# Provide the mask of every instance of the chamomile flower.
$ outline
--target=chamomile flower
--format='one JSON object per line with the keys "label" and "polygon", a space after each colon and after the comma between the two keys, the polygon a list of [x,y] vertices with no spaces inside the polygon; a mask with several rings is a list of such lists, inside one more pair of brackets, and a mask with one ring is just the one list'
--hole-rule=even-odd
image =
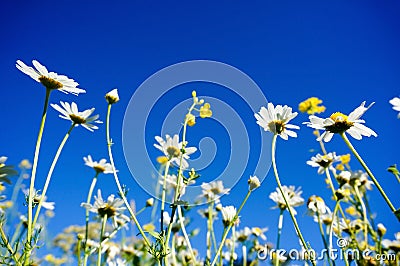
{"label": "chamomile flower", "polygon": [[92,168],[97,172],[95,173],[101,173],[108,174],[113,173],[112,165],[109,163],[107,163],[106,159],[102,159],[98,162],[93,160],[90,154],[88,156],[83,158],[86,165]]}
{"label": "chamomile flower", "polygon": [[123,221],[127,222],[131,219],[121,212],[127,208],[123,207],[124,203],[122,199],[116,198],[113,194],[108,197],[106,202],[102,197],[100,188],[96,196],[94,196],[95,200],[94,204],[82,203],[81,206],[85,208],[91,212],[96,213],[101,220],[103,217],[107,216],[107,218],[112,218],[114,228],[117,228]]}
{"label": "chamomile flower", "polygon": [[[45,196],[42,201],[42,207],[48,210],[53,210],[55,209],[54,205],[56,204],[53,202],[47,202],[47,196]],[[34,206],[38,204],[42,196],[35,188],[32,193],[33,197],[33,202]],[[26,199],[28,199],[29,195],[29,189],[24,189],[23,192],[25,195]]]}
{"label": "chamomile flower", "polygon": [[[291,209],[294,215],[298,214],[297,213],[294,208],[303,204],[304,200],[301,196],[302,192],[300,187],[296,189],[295,188],[294,186],[289,186],[283,185],[282,188],[284,194],[285,192],[285,195],[288,201],[288,203],[291,207]],[[285,201],[278,187],[275,192],[270,193],[269,198],[274,201],[277,205],[275,208],[279,208],[283,210],[287,208]]]}
{"label": "chamomile flower", "polygon": [[88,109],[84,111],[78,111],[77,105],[73,102],[70,104],[66,102],[61,102],[61,106],[60,106],[56,104],[51,104],[52,107],[56,110],[61,113],[60,118],[64,119],[69,120],[76,125],[76,126],[81,125],[87,129],[92,132],[96,129],[98,129],[98,127],[92,123],[103,123],[99,120],[97,120],[99,116],[100,115],[96,115],[90,116],[94,113],[95,108]]}
{"label": "chamomile flower", "polygon": [[240,242],[244,242],[248,240],[250,236],[254,232],[252,232],[253,230],[246,226],[243,229],[235,231],[235,236],[236,240]]}
{"label": "chamomile flower", "polygon": [[333,163],[336,162],[340,161],[340,157],[335,155],[337,154],[335,152],[331,152],[325,155],[317,154],[318,155],[312,157],[311,160],[307,161],[307,164],[313,167],[318,167],[318,174],[323,174],[325,170],[325,169],[329,169],[335,172],[335,168],[333,167]]}
{"label": "chamomile flower", "polygon": [[313,115],[309,116],[310,122],[303,123],[309,127],[320,130],[324,130],[324,131],[319,138],[317,138],[318,141],[323,140],[328,143],[332,138],[334,134],[341,134],[346,132],[356,139],[361,140],[363,136],[370,137],[371,135],[376,137],[377,135],[373,130],[369,128],[364,125],[365,121],[359,118],[375,103],[370,104],[368,107],[365,107],[365,100],[363,103],[348,115],[338,112],[334,113],[328,118],[324,119]]}
{"label": "chamomile flower", "polygon": [[250,176],[249,180],[248,178],[249,190],[252,191],[256,189],[257,188],[261,186],[259,185],[261,185],[259,180],[257,176]]}
{"label": "chamomile flower", "polygon": [[154,144],[154,147],[160,150],[173,163],[177,166],[179,166],[180,162],[180,158],[182,155],[182,168],[186,170],[189,166],[187,160],[190,159],[189,155],[190,155],[197,151],[197,147],[185,147],[183,152],[183,146],[182,142],[179,142],[179,137],[176,133],[171,139],[170,135],[166,135],[166,139],[165,140],[161,137],[160,136],[156,136],[155,138],[158,143],[159,144]]}
{"label": "chamomile flower", "polygon": [[314,195],[308,199],[307,204],[308,210],[312,212],[313,213],[317,213],[318,215],[327,213],[329,209],[326,205],[324,201],[321,197]]}
{"label": "chamomile flower", "polygon": [[236,222],[234,219],[236,215],[236,209],[235,207],[230,205],[231,206],[227,206],[223,207],[221,211],[222,215],[222,220],[225,227],[229,226],[231,223]]}
{"label": "chamomile flower", "polygon": [[231,189],[224,188],[223,182],[220,180],[216,181],[213,181],[209,183],[202,183],[201,186],[202,190],[202,194],[201,197],[203,197],[207,199],[207,201],[211,201],[215,200],[221,195],[228,194],[230,190]]}
{"label": "chamomile flower", "polygon": [[[172,191],[176,190],[178,181],[178,179],[176,175],[172,174],[173,175],[167,175],[166,178],[166,190],[168,191]],[[192,180],[187,184],[181,177],[179,187],[180,189],[179,193],[182,197],[185,194],[187,186],[196,183],[194,182],[196,181]],[[159,179],[159,184],[163,185],[164,182],[162,178],[160,181]]]}
{"label": "chamomile flower", "polygon": [[[395,97],[388,102],[393,105],[393,109],[396,111],[399,111],[400,112],[400,99],[399,97]],[[400,119],[400,113],[399,113],[397,117],[398,118]]]}
{"label": "chamomile flower", "polygon": [[49,72],[45,66],[41,65],[38,61],[34,60],[32,62],[35,68],[35,69],[26,65],[26,64],[19,60],[17,60],[16,67],[22,72],[29,76],[33,79],[40,83],[44,86],[49,90],[58,90],[66,94],[70,93],[76,95],[80,93],[85,93],[86,91],[77,87],[79,84],[73,80],[64,75],[60,75],[54,72]]}
{"label": "chamomile flower", "polygon": [[261,126],[265,131],[269,131],[280,136],[282,139],[287,140],[288,136],[293,137],[297,137],[297,133],[288,129],[299,129],[299,127],[295,125],[289,124],[288,123],[290,120],[297,116],[297,112],[292,112],[292,108],[285,105],[286,106],[277,105],[275,108],[272,103],[268,103],[267,108],[261,107],[260,111],[254,115],[257,120],[257,124]]}
{"label": "chamomile flower", "polygon": [[13,169],[13,166],[7,165],[5,163],[8,157],[2,156],[0,158],[0,181],[3,181],[9,184],[11,184],[11,182],[8,178],[8,176],[13,176],[18,174],[18,172],[17,171]]}
{"label": "chamomile flower", "polygon": [[267,227],[263,228],[257,227],[252,227],[251,230],[252,233],[255,237],[260,238],[265,241],[267,238],[264,233],[269,230],[268,229]]}
{"label": "chamomile flower", "polygon": [[116,89],[114,89],[112,90],[105,95],[106,100],[109,104],[113,104],[118,102],[120,99],[118,94],[118,90]]}

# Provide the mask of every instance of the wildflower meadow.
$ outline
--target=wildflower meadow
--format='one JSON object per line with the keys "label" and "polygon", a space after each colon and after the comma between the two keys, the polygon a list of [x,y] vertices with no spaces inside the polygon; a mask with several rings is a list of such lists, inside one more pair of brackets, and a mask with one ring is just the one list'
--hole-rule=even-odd
{"label": "wildflower meadow", "polygon": [[[182,20],[181,7],[161,9],[177,13],[178,21],[166,19],[166,13],[153,13],[140,4],[109,5],[100,1],[96,7],[77,2],[76,16],[83,21],[67,23],[57,20],[41,33],[58,35],[54,49],[32,45],[31,49],[7,46],[10,54],[1,66],[7,70],[4,80],[13,85],[3,98],[2,148],[0,152],[0,264],[21,266],[46,265],[112,266],[135,265],[175,266],[338,265],[400,265],[400,222],[398,136],[400,125],[400,80],[384,83],[373,83],[381,68],[388,80],[395,67],[382,64],[379,70],[367,72],[372,64],[359,64],[363,85],[369,88],[386,87],[369,92],[362,87],[334,89],[336,77],[315,75],[296,63],[316,64],[315,73],[326,64],[350,64],[357,59],[350,56],[363,49],[364,38],[350,33],[359,50],[349,42],[348,61],[340,56],[340,40],[323,54],[336,53],[331,59],[299,57],[315,41],[290,46],[290,60],[281,53],[275,71],[280,83],[268,84],[268,70],[263,73],[263,60],[274,56],[246,50],[252,58],[234,58],[198,59],[197,55],[177,57],[138,77],[136,73],[149,62],[174,54],[158,54],[178,32],[192,36],[172,43],[177,44],[194,41],[190,25],[206,36],[204,40],[217,46],[219,41],[229,44],[236,35],[247,41],[218,48],[219,53],[236,54],[228,49],[237,49],[249,42],[257,43],[250,33],[255,32],[265,46],[284,36],[293,36],[303,31],[274,31],[280,27],[302,27],[307,40],[315,40],[323,48],[325,42],[315,37],[316,32],[331,42],[330,35],[342,36],[333,29],[320,30],[316,21],[331,22],[332,15],[337,27],[345,31],[349,25],[362,30],[364,26],[352,25],[353,6],[337,7],[342,16],[327,14],[328,18],[314,18],[315,14],[327,10],[325,4],[315,4],[315,12],[303,5],[298,7],[302,12],[289,13],[271,3],[250,9],[231,3],[236,8],[216,5],[231,23],[229,27],[206,10],[205,19],[198,15]],[[68,28],[82,33],[81,37],[109,34],[117,39],[88,40],[87,46],[75,47],[76,38],[71,38]],[[133,61],[130,52],[131,37],[127,21],[137,23],[134,42],[144,42]],[[319,88],[309,90],[288,80],[289,74],[317,82]],[[371,41],[368,54],[383,52],[371,43],[380,31],[371,26],[363,33]],[[278,53],[302,38],[280,40],[277,45],[265,48]],[[385,6],[386,17],[378,21],[393,26],[391,8]],[[338,76],[355,86],[356,78],[337,69]],[[72,13],[70,4],[57,3],[61,15]],[[52,6],[39,3],[37,7],[20,9],[24,15],[39,7],[54,11]],[[76,50],[97,60],[78,60],[71,54]],[[23,36],[30,35],[22,27],[28,19],[22,16],[17,24]],[[17,14],[16,6],[9,4],[9,14]],[[148,52],[151,59],[141,59],[139,54]],[[206,50],[200,50],[201,58],[209,58]],[[113,77],[115,83],[98,84]],[[368,23],[375,22],[359,15],[359,19]],[[189,44],[185,44],[174,53],[181,53]],[[134,79],[134,85],[120,84]],[[265,28],[269,39],[262,39]],[[243,25],[234,20],[242,16]],[[391,50],[393,59],[400,54]],[[97,62],[101,56],[104,68]],[[245,63],[243,69],[235,60]],[[295,17],[302,16],[301,23]],[[258,19],[263,22],[251,24]]]}

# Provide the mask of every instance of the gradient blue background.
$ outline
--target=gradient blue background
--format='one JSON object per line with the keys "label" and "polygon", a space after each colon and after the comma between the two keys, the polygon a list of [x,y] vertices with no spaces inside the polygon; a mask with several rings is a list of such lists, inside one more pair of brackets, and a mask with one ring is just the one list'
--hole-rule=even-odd
{"label": "gradient blue background", "polygon": [[[52,93],[51,102],[76,101],[82,109],[96,106],[96,112],[105,120],[106,106],[103,95],[116,86],[119,90],[121,101],[113,107],[112,128],[115,155],[122,182],[128,186],[139,208],[148,196],[134,181],[125,163],[121,143],[122,123],[126,106],[135,90],[144,80],[157,71],[172,64],[188,60],[205,59],[223,62],[236,67],[248,74],[262,89],[268,100],[277,104],[287,104],[297,109],[298,103],[312,95],[322,98],[329,114],[336,111],[348,113],[364,101],[377,103],[365,115],[366,124],[378,133],[378,138],[367,138],[353,142],[392,199],[395,206],[399,207],[398,183],[386,169],[390,164],[399,163],[398,155],[400,122],[388,101],[400,93],[400,22],[399,18],[400,2],[394,1],[259,1],[249,4],[227,1],[194,3],[186,1],[145,3],[133,1],[16,1],[3,2],[0,13],[1,56],[0,67],[2,98],[1,154],[9,157],[8,162],[17,165],[21,159],[28,158],[32,160],[44,96],[44,88],[15,68],[15,60],[20,59],[31,66],[31,59],[37,59],[51,71],[65,74],[78,81],[88,92],[77,97],[56,92]],[[79,206],[85,199],[93,174],[92,168],[84,167],[82,157],[91,154],[96,160],[107,156],[104,125],[93,134],[82,128],[75,129],[62,154],[55,171],[48,195],[50,201],[56,201],[56,215],[48,228],[53,235],[69,224],[83,224],[84,211]],[[319,147],[310,129],[302,126],[297,138],[278,142],[277,160],[283,184],[302,186],[305,199],[314,194],[322,195],[332,205],[323,177],[305,163],[314,153],[308,151]],[[278,211],[269,209],[275,204],[267,198],[276,185],[271,172],[260,188],[251,197],[241,216],[242,225],[268,227],[268,241],[275,242]],[[59,119],[55,111],[50,109],[43,139],[37,182],[42,184],[57,146],[68,128],[68,122]],[[192,89],[196,88],[200,96],[213,91],[209,85],[192,86],[177,89],[165,98],[159,116],[154,116],[154,125],[159,125],[163,118],[174,105],[189,97]],[[378,214],[376,221],[385,223],[390,239],[400,226],[375,188],[370,194],[372,207]],[[321,245],[316,225],[303,207],[298,209],[298,219],[306,237],[317,250]],[[236,98],[223,90],[213,90],[221,100],[231,101],[251,129],[257,128],[251,112]],[[239,184],[223,202],[239,204],[247,188],[246,179],[255,171],[249,166]],[[292,248],[298,247],[292,226],[287,215],[281,247]],[[97,183],[106,194],[117,192],[111,175],[102,175]],[[348,152],[343,142],[337,137],[327,145],[328,150],[335,150],[340,154]],[[301,114],[292,122],[299,125],[307,119],[307,115]],[[155,126],[147,144],[151,147],[154,134],[159,134],[160,129]],[[213,136],[208,132],[197,131],[192,140],[197,140],[203,135]],[[359,168],[358,163],[353,160],[353,168]]]}

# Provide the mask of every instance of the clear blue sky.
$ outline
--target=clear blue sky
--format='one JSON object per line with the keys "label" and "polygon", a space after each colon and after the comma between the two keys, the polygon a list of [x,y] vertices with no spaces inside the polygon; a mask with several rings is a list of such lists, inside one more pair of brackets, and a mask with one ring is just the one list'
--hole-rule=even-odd
{"label": "clear blue sky", "polygon": [[[188,1],[142,3],[133,1],[18,1],[3,2],[0,14],[1,55],[0,68],[2,99],[1,155],[9,156],[9,162],[15,164],[26,157],[32,160],[44,96],[44,88],[16,69],[15,62],[18,58],[30,65],[32,59],[37,59],[52,71],[68,75],[78,81],[88,92],[78,97],[56,93],[52,94],[51,102],[76,101],[81,108],[96,107],[96,112],[105,120],[106,106],[103,94],[117,86],[122,101],[113,107],[112,128],[116,158],[122,181],[131,189],[138,206],[148,197],[134,181],[125,162],[121,143],[123,117],[130,98],[140,84],[156,71],[172,64],[188,60],[203,59],[219,61],[233,66],[248,74],[262,89],[269,102],[291,105],[296,109],[299,102],[311,96],[323,98],[328,114],[337,111],[350,112],[363,101],[377,102],[365,115],[366,124],[378,133],[378,138],[367,138],[353,142],[394,202],[399,208],[398,183],[386,170],[389,165],[400,162],[398,155],[400,122],[388,101],[395,96],[400,96],[400,3],[395,1],[259,1],[249,4],[227,1],[209,1],[196,3]],[[48,194],[50,200],[56,202],[56,215],[49,228],[53,233],[70,224],[83,224],[84,211],[78,206],[85,199],[93,174],[92,170],[84,166],[82,157],[91,154],[95,160],[107,156],[104,125],[93,134],[82,128],[75,129],[62,154]],[[310,129],[302,126],[297,138],[286,142],[279,140],[277,159],[284,184],[302,186],[305,199],[314,194],[323,195],[328,202],[329,190],[325,188],[324,178],[305,163],[313,154],[309,150],[319,148]],[[268,239],[274,243],[278,211],[269,209],[274,204],[267,197],[276,187],[273,176],[270,172],[261,188],[255,192],[242,214],[242,225],[269,227]],[[249,128],[257,128],[252,113],[237,99],[221,90],[220,94],[205,87],[192,85],[177,89],[174,95],[167,95],[150,131],[147,144],[151,147],[154,134],[159,134],[159,127],[164,115],[176,104],[190,96],[191,89],[196,88],[199,95],[211,94],[235,106]],[[55,149],[70,125],[60,119],[54,111],[50,109],[41,152],[38,181],[42,183]],[[378,212],[377,221],[385,223],[390,238],[399,226],[375,188],[371,195],[372,208]],[[320,246],[320,236],[312,234],[317,228],[302,206],[298,215],[307,239]],[[246,180],[255,170],[249,166],[243,178],[224,202],[238,205],[247,188]],[[287,216],[282,246],[293,247],[298,245],[293,240],[294,233]],[[106,194],[116,192],[112,176],[102,176],[98,184]],[[348,152],[341,140],[337,136],[326,148],[342,153]],[[193,136],[194,141],[213,133],[198,130]],[[299,125],[307,119],[307,115],[301,114],[292,122]],[[359,168],[358,164],[353,160],[353,168]]]}

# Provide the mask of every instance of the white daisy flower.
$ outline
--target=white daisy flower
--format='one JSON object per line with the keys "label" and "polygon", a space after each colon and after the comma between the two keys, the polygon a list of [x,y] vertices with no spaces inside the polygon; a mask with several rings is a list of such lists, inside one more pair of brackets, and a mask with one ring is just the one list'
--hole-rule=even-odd
{"label": "white daisy flower", "polygon": [[73,80],[64,75],[60,75],[54,72],[48,72],[47,68],[39,63],[39,62],[35,60],[31,61],[36,69],[28,66],[20,60],[17,60],[16,67],[22,72],[29,76],[33,79],[40,83],[50,90],[54,90],[55,89],[67,94],[70,93],[76,95],[80,93],[85,93],[86,91],[77,87],[79,84]]}
{"label": "white daisy flower", "polygon": [[265,241],[267,238],[265,234],[264,233],[269,230],[268,229],[267,227],[263,228],[257,227],[252,227],[251,230],[252,233],[255,237],[260,238]]}
{"label": "white daisy flower", "polygon": [[249,180],[248,178],[249,190],[252,191],[257,188],[261,185],[259,180],[257,176],[250,176]]}
{"label": "white daisy flower", "polygon": [[[47,202],[47,196],[45,196],[42,201],[42,207],[48,210],[54,210],[55,208],[55,202]],[[39,202],[42,196],[36,189],[33,189],[33,201],[34,205],[40,204],[39,203]],[[29,195],[29,189],[24,189],[23,192],[25,195],[26,199],[28,199]]]}
{"label": "white daisy flower", "polygon": [[356,186],[360,188],[362,190],[360,191],[365,191],[365,189],[370,190],[372,190],[372,186],[374,183],[370,180],[369,179],[367,173],[364,172],[360,170],[352,172],[351,173],[351,174],[349,182],[351,186]]}
{"label": "white daisy flower", "polygon": [[226,206],[222,208],[221,213],[222,211],[222,218],[224,226],[228,226],[233,222],[236,215],[236,209],[235,207],[230,205],[231,206]]}
{"label": "white daisy flower", "polygon": [[228,194],[230,190],[231,189],[224,188],[223,182],[220,180],[216,181],[213,181],[209,183],[202,183],[201,186],[202,190],[202,194],[201,197],[203,197],[207,199],[207,201],[213,201],[217,199],[220,195]]}
{"label": "white daisy flower", "polygon": [[314,195],[308,199],[307,204],[308,209],[313,213],[318,213],[318,215],[324,214],[327,213],[329,209],[326,205],[324,201],[321,197]]}
{"label": "white daisy flower", "polygon": [[[393,109],[396,111],[399,111],[400,112],[400,98],[398,97],[396,97],[392,99],[388,102],[393,105]],[[400,113],[399,113],[397,117],[398,118],[400,119]]]}
{"label": "white daisy flower", "polygon": [[[168,174],[166,177],[166,189],[168,192],[176,190],[177,186],[177,180],[178,180],[177,176],[173,174],[171,175]],[[191,180],[188,184],[181,178],[179,187],[180,189],[179,193],[182,197],[185,194],[187,186],[195,183],[195,180]],[[163,179],[160,179],[159,182],[162,186],[164,183]]]}
{"label": "white daisy flower", "polygon": [[119,100],[118,90],[116,89],[114,89],[112,90],[105,95],[105,97],[107,101],[109,104],[113,104],[119,101],[120,99]]}
{"label": "white daisy flower", "polygon": [[285,105],[286,106],[277,105],[275,108],[272,103],[268,103],[267,108],[261,107],[260,111],[254,115],[257,120],[257,124],[261,126],[265,131],[269,131],[274,134],[278,134],[282,139],[287,140],[289,136],[293,137],[297,137],[297,133],[293,131],[287,129],[299,129],[299,127],[295,125],[287,124],[290,120],[297,116],[297,112],[292,113],[292,108]]}
{"label": "white daisy flower", "polygon": [[336,156],[336,152],[331,152],[325,155],[317,154],[318,155],[312,157],[311,160],[307,161],[307,164],[313,167],[318,167],[318,174],[323,174],[326,168],[327,168],[334,172],[336,171],[334,167],[333,168],[333,163],[336,162],[340,161],[340,156]]}
{"label": "white daisy flower", "polygon": [[189,165],[187,161],[190,157],[188,156],[190,155],[197,151],[197,147],[186,147],[185,146],[183,155],[180,153],[182,153],[182,146],[183,148],[182,142],[179,142],[179,137],[176,133],[172,138],[167,133],[165,141],[162,137],[158,136],[154,137],[158,143],[153,145],[162,152],[163,152],[166,157],[173,163],[177,166],[179,167],[180,161],[180,156],[182,155],[182,168],[186,170],[189,166]]}
{"label": "white daisy flower", "polygon": [[246,226],[241,230],[239,230],[235,231],[235,237],[239,242],[243,242],[247,241],[252,233],[252,229]]}
{"label": "white daisy flower", "polygon": [[335,133],[339,133],[340,134],[346,132],[350,134],[354,139],[361,140],[363,135],[364,136],[370,137],[371,135],[376,137],[377,135],[373,130],[369,128],[364,125],[365,121],[359,118],[375,103],[370,104],[368,107],[365,107],[365,101],[347,116],[342,113],[338,112],[334,113],[328,118],[324,119],[318,117],[314,115],[309,116],[310,122],[303,123],[309,127],[320,130],[325,130],[317,140],[319,141],[323,139],[326,143],[330,141]]}
{"label": "white daisy flower", "polygon": [[8,176],[13,176],[18,174],[18,172],[12,168],[14,167],[10,165],[6,165],[5,163],[8,158],[4,156],[1,156],[0,159],[0,181],[3,181],[9,184],[11,184],[11,182],[8,178]]}
{"label": "white daisy flower", "polygon": [[73,102],[70,104],[66,102],[61,102],[61,106],[60,106],[56,104],[51,104],[52,107],[56,110],[61,113],[60,118],[64,119],[69,120],[77,126],[80,125],[93,132],[96,128],[97,130],[99,128],[91,123],[102,123],[102,121],[98,120],[99,116],[99,115],[90,116],[94,112],[95,108],[88,109],[84,111],[78,111],[77,105]]}
{"label": "white daisy flower", "polygon": [[[284,193],[294,215],[298,214],[297,213],[294,208],[303,204],[304,200],[301,196],[302,192],[300,187],[296,190],[294,186],[289,186],[283,185],[282,187],[283,193]],[[287,208],[285,201],[278,187],[275,192],[270,193],[269,198],[278,204],[273,208],[279,208],[283,210]]]}
{"label": "white daisy flower", "polygon": [[116,198],[113,194],[108,197],[106,201],[104,201],[101,194],[101,190],[99,188],[97,195],[98,196],[94,196],[95,200],[94,204],[82,203],[81,202],[81,206],[85,208],[91,212],[98,214],[98,218],[104,218],[107,214],[107,218],[112,218],[113,223],[113,227],[116,228],[120,225],[131,220],[121,212],[127,208],[121,206],[125,204],[122,199]]}
{"label": "white daisy flower", "polygon": [[113,173],[112,165],[109,163],[107,163],[106,159],[102,159],[98,162],[93,160],[90,154],[88,156],[83,158],[86,165],[92,168],[97,172],[95,173],[101,173],[108,174]]}
{"label": "white daisy flower", "polygon": [[[313,216],[314,222],[318,223],[318,218],[319,215],[319,220],[323,223],[328,226],[331,226],[331,225],[333,221],[333,214],[330,209],[326,206],[326,212],[322,214],[323,213],[318,213],[318,216],[317,215],[316,211]],[[328,233],[329,231],[329,227],[327,229]],[[321,205],[317,206],[315,207],[321,207],[319,206]]]}

